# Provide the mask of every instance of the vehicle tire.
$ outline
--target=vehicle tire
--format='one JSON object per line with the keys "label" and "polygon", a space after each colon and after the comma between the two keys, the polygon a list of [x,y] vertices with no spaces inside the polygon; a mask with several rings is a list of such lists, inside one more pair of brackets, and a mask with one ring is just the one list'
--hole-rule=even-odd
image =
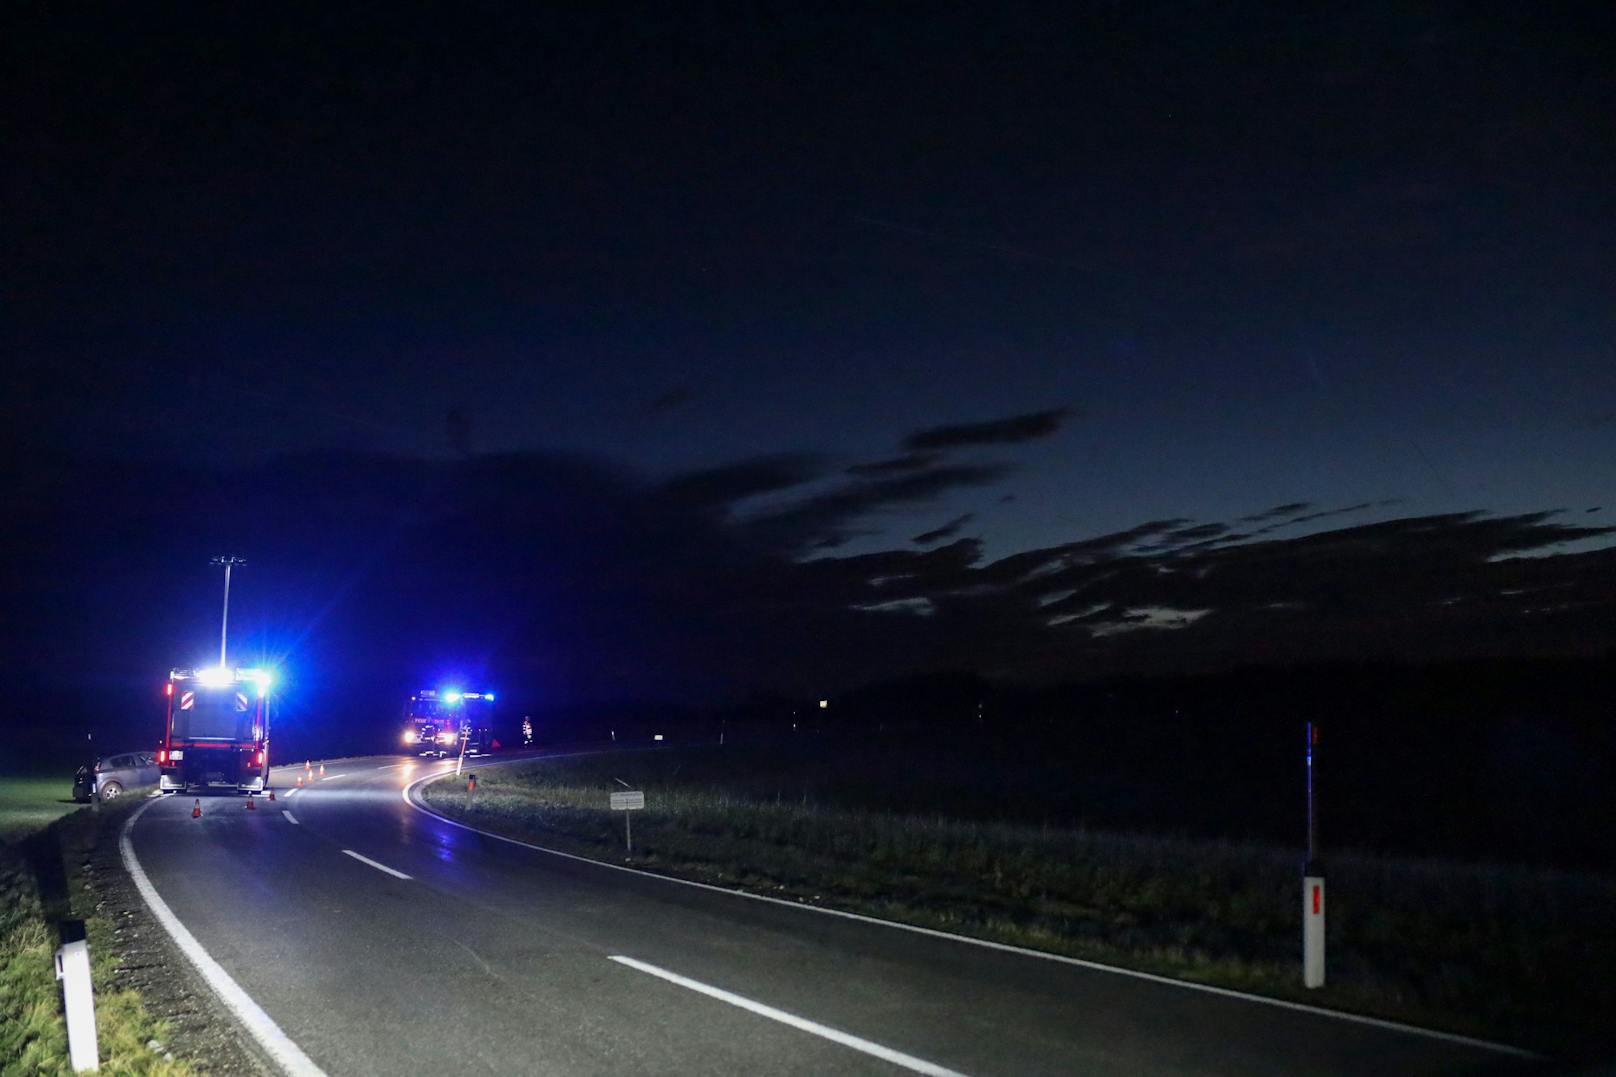
{"label": "vehicle tire", "polygon": [[101,786],[100,793],[100,798],[103,802],[107,802],[117,798],[123,791],[122,784],[114,780],[106,782]]}

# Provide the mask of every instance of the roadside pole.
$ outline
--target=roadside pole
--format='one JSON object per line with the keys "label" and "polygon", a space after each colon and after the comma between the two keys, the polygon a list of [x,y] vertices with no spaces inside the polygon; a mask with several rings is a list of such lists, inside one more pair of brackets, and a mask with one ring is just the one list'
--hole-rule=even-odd
{"label": "roadside pole", "polygon": [[1310,721],[1306,725],[1307,858],[1303,870],[1303,964],[1304,986],[1310,989],[1321,988],[1325,982],[1325,881],[1323,865],[1318,858],[1315,765],[1319,739],[1318,724]]}

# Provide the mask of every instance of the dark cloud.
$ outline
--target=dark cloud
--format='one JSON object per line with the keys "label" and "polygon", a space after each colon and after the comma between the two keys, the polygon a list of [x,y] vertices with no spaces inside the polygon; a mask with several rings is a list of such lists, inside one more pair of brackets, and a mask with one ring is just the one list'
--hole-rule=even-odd
{"label": "dark cloud", "polygon": [[[971,669],[1008,678],[1071,679],[1120,672],[1165,672],[1304,660],[1583,653],[1616,646],[1616,551],[1556,552],[1615,534],[1616,529],[1573,525],[1551,512],[1498,516],[1477,512],[1401,518],[1279,539],[1244,540],[1221,524],[1166,518],[983,562],[981,541],[967,537],[937,546],[827,555],[846,536],[872,537],[868,516],[998,480],[1004,467],[942,468],[838,484],[756,517],[712,511],[746,492],[788,489],[815,471],[799,457],[765,458],[660,485],[591,461],[537,453],[430,461],[327,452],[283,459],[259,468],[184,471],[117,460],[84,465],[38,458],[8,476],[17,512],[0,571],[0,600],[19,613],[0,624],[0,640],[22,669],[45,668],[52,654],[92,654],[109,684],[133,683],[206,650],[217,595],[206,557],[225,549],[249,558],[231,608],[244,645],[274,651],[310,685],[382,685],[453,660],[500,671],[501,682],[548,699],[735,695],[753,688],[809,689],[930,670]],[[175,504],[152,490],[183,490],[188,527],[173,527]],[[240,490],[253,490],[253,529],[239,528]],[[106,571],[105,549],[119,550],[116,572]]]}
{"label": "dark cloud", "polygon": [[929,467],[937,461],[939,454],[933,453],[910,453],[895,458],[852,465],[846,469],[848,474],[863,477],[878,477],[915,471]]}
{"label": "dark cloud", "polygon": [[1240,522],[1262,522],[1299,513],[1311,507],[1309,502],[1291,502],[1275,506],[1262,512],[1240,518]]}
{"label": "dark cloud", "polygon": [[967,513],[953,519],[937,528],[914,536],[911,541],[920,545],[929,545],[956,534],[963,526],[975,518],[975,513]]}
{"label": "dark cloud", "polygon": [[1363,502],[1358,504],[1296,516],[1287,521],[1290,525],[1310,522],[1321,519],[1358,512],[1377,506],[1374,502]]}
{"label": "dark cloud", "polygon": [[1053,434],[1072,413],[1070,408],[1057,408],[976,423],[938,426],[915,432],[906,438],[904,444],[910,450],[943,450],[967,446],[1018,443],[1033,440]]}
{"label": "dark cloud", "polygon": [[1229,525],[1218,523],[1208,523],[1173,530],[1162,537],[1161,545],[1177,545],[1197,543],[1227,534],[1230,530]]}
{"label": "dark cloud", "polygon": [[842,532],[848,524],[890,506],[929,502],[952,490],[990,485],[1008,475],[1012,468],[1004,463],[940,466],[879,479],[846,483],[779,509],[751,518],[745,525],[752,537],[768,545],[792,549],[809,546]]}
{"label": "dark cloud", "polygon": [[679,476],[665,483],[664,491],[680,502],[701,507],[727,506],[750,497],[798,486],[821,476],[826,469],[818,456],[802,453],[783,453],[763,456]]}

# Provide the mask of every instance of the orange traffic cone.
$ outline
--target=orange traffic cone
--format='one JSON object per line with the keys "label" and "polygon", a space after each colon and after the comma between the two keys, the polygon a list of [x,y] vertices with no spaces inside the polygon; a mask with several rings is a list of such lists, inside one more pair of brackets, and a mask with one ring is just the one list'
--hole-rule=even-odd
{"label": "orange traffic cone", "polygon": [[195,800],[192,814],[192,818],[200,818],[202,813],[201,812],[199,799]]}
{"label": "orange traffic cone", "polygon": [[298,775],[296,781],[297,786],[300,788],[304,786],[304,775]]}
{"label": "orange traffic cone", "polygon": [[254,799],[250,794],[246,800],[245,810],[256,810],[255,807]]}
{"label": "orange traffic cone", "polygon": [[319,769],[319,773],[322,778],[325,776],[326,772],[325,764],[322,762]]}
{"label": "orange traffic cone", "polygon": [[275,802],[276,799],[274,791],[271,789],[268,793],[268,798],[270,802]]}
{"label": "orange traffic cone", "polygon": [[310,760],[306,760],[305,767],[305,772],[312,775],[312,765]]}

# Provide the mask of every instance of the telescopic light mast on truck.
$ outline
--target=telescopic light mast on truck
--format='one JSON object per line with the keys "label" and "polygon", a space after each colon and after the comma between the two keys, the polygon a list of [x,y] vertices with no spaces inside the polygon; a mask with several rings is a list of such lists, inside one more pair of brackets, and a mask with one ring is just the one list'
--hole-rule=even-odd
{"label": "telescopic light mast on truck", "polygon": [[214,557],[211,562],[224,568],[224,598],[218,666],[170,672],[165,688],[166,718],[163,740],[158,753],[160,791],[182,792],[188,789],[226,788],[250,794],[265,791],[268,771],[268,734],[272,672],[264,669],[231,667],[227,662],[227,635],[231,570],[246,562],[234,556]]}

